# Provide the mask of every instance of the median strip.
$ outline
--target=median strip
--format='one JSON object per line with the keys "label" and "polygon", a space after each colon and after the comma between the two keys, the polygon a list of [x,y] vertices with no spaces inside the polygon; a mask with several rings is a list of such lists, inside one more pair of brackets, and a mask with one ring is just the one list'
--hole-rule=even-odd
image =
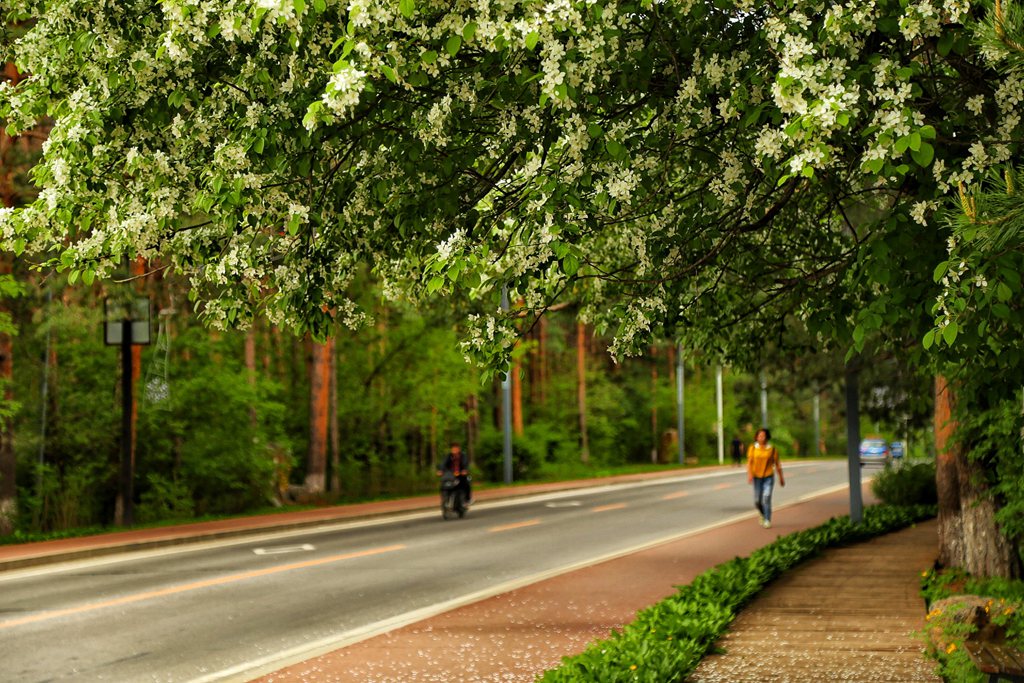
{"label": "median strip", "polygon": [[102,609],[121,606],[143,601],[247,580],[299,569],[304,569],[359,558],[383,554],[403,549],[408,547],[400,544],[349,553],[234,574],[221,577],[134,594],[99,602],[50,611],[0,622],[0,629],[4,629],[54,619],[61,617],[86,613]]}

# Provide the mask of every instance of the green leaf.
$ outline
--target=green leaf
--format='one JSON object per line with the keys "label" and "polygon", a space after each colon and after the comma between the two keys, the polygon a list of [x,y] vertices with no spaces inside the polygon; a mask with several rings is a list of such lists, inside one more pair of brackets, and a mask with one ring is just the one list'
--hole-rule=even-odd
{"label": "green leaf", "polygon": [[918,165],[924,168],[929,166],[932,162],[934,158],[934,149],[931,144],[922,142],[919,150],[912,152],[911,156]]}
{"label": "green leaf", "polygon": [[429,50],[422,53],[421,58],[422,61],[427,64],[432,64],[436,61],[437,57],[437,51]]}
{"label": "green leaf", "polygon": [[921,127],[918,131],[923,139],[936,139],[936,131],[934,127],[930,125],[926,125]]}
{"label": "green leaf", "polygon": [[575,255],[570,253],[565,256],[562,260],[562,267],[563,271],[567,276],[572,277],[578,272],[580,264],[579,260]]}
{"label": "green leaf", "polygon": [[449,55],[453,57],[456,56],[462,44],[462,37],[457,35],[451,37],[446,41],[445,48]]}
{"label": "green leaf", "polygon": [[445,279],[443,276],[438,275],[431,278],[428,283],[427,288],[428,293],[432,293],[438,290],[444,285]]}
{"label": "green leaf", "polygon": [[526,36],[525,41],[525,45],[528,50],[533,51],[536,46],[538,42],[540,37],[538,32],[533,31]]}
{"label": "green leaf", "polygon": [[626,147],[614,140],[610,139],[606,141],[605,147],[611,157],[617,160],[624,158],[626,154]]}
{"label": "green leaf", "polygon": [[590,123],[587,128],[588,134],[592,139],[596,139],[602,137],[604,134],[603,128],[599,125],[595,123]]}
{"label": "green leaf", "polygon": [[938,264],[935,268],[933,272],[933,282],[939,282],[943,278],[948,270],[949,264],[945,261]]}
{"label": "green leaf", "polygon": [[472,42],[475,36],[478,27],[474,21],[467,23],[462,32],[462,36],[465,42]]}
{"label": "green leaf", "polygon": [[91,269],[83,270],[82,279],[85,285],[92,285],[95,279],[95,271]]}
{"label": "green leaf", "polygon": [[930,329],[924,336],[922,343],[925,350],[928,350],[933,345],[936,331],[935,329]]}
{"label": "green leaf", "polygon": [[959,330],[958,325],[955,321],[951,321],[942,331],[942,336],[947,345],[952,345],[956,338]]}
{"label": "green leaf", "polygon": [[1012,291],[1008,285],[1002,282],[999,282],[996,288],[996,294],[997,298],[1001,301],[1008,301],[1014,297]]}
{"label": "green leaf", "polygon": [[402,14],[406,19],[411,19],[414,13],[415,9],[415,0],[399,0],[399,7]]}
{"label": "green leaf", "polygon": [[900,154],[905,153],[910,145],[910,136],[901,136],[896,142],[894,146],[895,151]]}
{"label": "green leaf", "polygon": [[381,70],[387,79],[393,83],[397,83],[397,77],[395,72],[393,68],[387,65],[382,65]]}
{"label": "green leaf", "polygon": [[911,150],[916,151],[920,151],[922,144],[922,137],[920,132],[915,132],[910,135],[909,144]]}

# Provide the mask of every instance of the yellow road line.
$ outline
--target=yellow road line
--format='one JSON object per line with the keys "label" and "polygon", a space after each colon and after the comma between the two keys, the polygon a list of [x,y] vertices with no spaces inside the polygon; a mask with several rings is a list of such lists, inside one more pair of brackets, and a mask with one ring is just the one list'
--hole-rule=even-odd
{"label": "yellow road line", "polygon": [[492,533],[505,531],[528,527],[538,525],[542,522],[538,519],[529,520],[490,528],[488,531]]}
{"label": "yellow road line", "polygon": [[626,508],[628,504],[622,503],[615,504],[611,504],[600,506],[593,508],[592,512],[601,512],[620,509]]}
{"label": "yellow road line", "polygon": [[124,605],[161,597],[183,593],[210,587],[224,585],[298,569],[303,569],[353,559],[377,555],[404,549],[406,545],[392,545],[379,548],[310,560],[229,575],[125,596],[119,598],[62,609],[50,611],[0,622],[0,629],[10,628],[22,625]]}
{"label": "yellow road line", "polygon": [[689,495],[689,491],[678,491],[680,492],[671,493],[663,496],[661,500],[671,500],[681,498]]}

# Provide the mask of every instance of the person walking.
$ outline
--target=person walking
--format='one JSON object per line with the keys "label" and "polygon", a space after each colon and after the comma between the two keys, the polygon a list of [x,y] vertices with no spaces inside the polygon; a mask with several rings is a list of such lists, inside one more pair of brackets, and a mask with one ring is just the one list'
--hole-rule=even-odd
{"label": "person walking", "polygon": [[780,486],[786,486],[780,460],[777,449],[770,443],[771,435],[767,428],[760,428],[756,434],[755,441],[748,449],[747,454],[748,483],[753,484],[754,503],[760,514],[760,523],[765,528],[770,528],[772,514],[771,505],[774,482],[774,472],[778,472]]}
{"label": "person walking", "polygon": [[731,454],[734,467],[740,467],[743,454],[743,443],[740,438],[739,434],[734,434],[731,443]]}

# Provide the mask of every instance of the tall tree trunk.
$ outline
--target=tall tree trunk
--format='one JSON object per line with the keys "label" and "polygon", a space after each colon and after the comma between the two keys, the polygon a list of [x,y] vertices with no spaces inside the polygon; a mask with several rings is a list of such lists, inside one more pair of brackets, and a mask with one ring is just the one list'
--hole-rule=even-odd
{"label": "tall tree trunk", "polygon": [[337,376],[338,358],[336,352],[336,345],[332,340],[332,352],[329,358],[329,388],[330,392],[329,403],[329,425],[331,469],[331,490],[339,493],[341,489],[340,478],[340,431],[338,411],[338,385]]}
{"label": "tall tree trunk", "polygon": [[[246,333],[244,341],[244,360],[247,373],[247,381],[251,388],[255,389],[257,381],[256,352],[256,337],[257,331],[255,325],[252,325]],[[254,431],[257,427],[258,421],[257,409],[254,402],[249,408],[250,425]]]}
{"label": "tall tree trunk", "polygon": [[329,336],[325,343],[311,342],[312,351],[310,366],[310,434],[305,487],[308,493],[322,493],[325,489],[325,484],[328,440],[330,379],[329,375],[330,365],[328,359],[333,353],[333,338]]}
{"label": "tall tree trunk", "polygon": [[[13,419],[9,417],[0,417],[0,535],[8,535],[14,532],[17,512],[16,459],[13,447]],[[0,386],[2,390],[3,401],[9,405],[13,400],[13,342],[12,335],[0,332]],[[11,271],[11,262],[7,256],[0,257],[0,276],[10,275]],[[6,303],[0,300],[0,312],[6,309]]]}
{"label": "tall tree trunk", "polygon": [[512,411],[512,419],[513,433],[517,436],[522,436],[524,431],[522,384],[521,373],[522,375],[522,360],[518,356],[514,361],[512,366],[511,387]]}
{"label": "tall tree trunk", "polygon": [[476,445],[479,429],[479,419],[478,398],[475,393],[469,395],[466,401],[466,413],[467,417],[466,428],[466,437],[465,450],[470,463],[476,462]]}
{"label": "tall tree trunk", "polygon": [[546,316],[542,316],[538,323],[538,344],[539,368],[538,391],[539,401],[542,406],[546,406],[548,375],[549,371],[548,362],[547,344],[548,340],[548,322]]}
{"label": "tall tree trunk", "polygon": [[975,576],[990,577],[1019,578],[1021,574],[1020,562],[1014,546],[1000,533],[995,520],[995,505],[984,482],[984,471],[980,463],[971,460],[953,438],[956,426],[952,417],[956,404],[956,392],[945,377],[939,376],[935,380],[934,424],[937,456],[936,479],[938,494],[939,560],[944,566],[961,568]]}
{"label": "tall tree trunk", "polygon": [[[16,460],[13,444],[13,419],[9,417],[0,418],[0,535],[8,535],[14,532],[17,512]],[[14,206],[16,197],[13,182],[15,170],[8,162],[8,156],[14,141],[0,125],[0,205],[6,208]],[[9,405],[13,400],[13,340],[12,335],[0,332],[0,388],[4,402]],[[22,78],[13,64],[7,62],[4,66],[4,80],[14,85]],[[13,270],[9,255],[0,255],[0,276],[9,276]],[[0,300],[0,312],[10,313],[5,301]]]}
{"label": "tall tree trunk", "polygon": [[657,347],[652,345],[650,351],[652,359],[651,370],[651,418],[652,442],[651,459],[652,463],[658,463],[660,454],[659,451],[660,441],[658,433],[658,407],[657,402],[658,380],[658,358]]}
{"label": "tall tree trunk", "polygon": [[581,452],[581,461],[585,463],[589,462],[589,444],[587,428],[586,393],[586,326],[583,322],[577,321],[576,331],[577,381],[577,396]]}

